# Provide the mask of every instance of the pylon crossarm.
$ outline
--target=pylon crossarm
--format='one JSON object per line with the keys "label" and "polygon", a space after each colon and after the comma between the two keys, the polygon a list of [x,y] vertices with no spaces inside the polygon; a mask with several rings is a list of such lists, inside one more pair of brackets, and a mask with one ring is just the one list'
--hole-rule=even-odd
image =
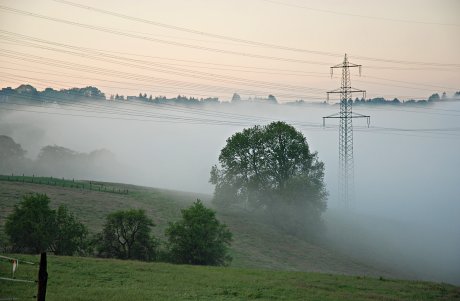
{"label": "pylon crossarm", "polygon": [[328,118],[341,118],[337,116],[340,114],[338,113],[333,114],[328,116],[323,117],[323,127],[325,127],[325,119]]}
{"label": "pylon crossarm", "polygon": [[370,126],[370,117],[369,115],[365,115],[353,112],[351,116],[347,118],[366,118],[367,124],[368,129]]}
{"label": "pylon crossarm", "polygon": [[329,102],[330,96],[329,98],[329,94],[339,94],[341,93],[340,89],[338,89],[331,91],[327,92],[327,102]]}
{"label": "pylon crossarm", "polygon": [[323,118],[338,118],[340,113],[336,113],[328,116],[324,116]]}
{"label": "pylon crossarm", "polygon": [[358,118],[363,117],[361,118],[370,117],[369,115],[365,115],[358,113],[354,112],[351,114],[354,114],[350,117],[354,118]]}
{"label": "pylon crossarm", "polygon": [[332,116],[322,117],[323,119],[328,118],[342,119],[355,118],[370,118],[370,116],[366,116],[362,115],[364,116]]}
{"label": "pylon crossarm", "polygon": [[348,62],[346,65],[342,63],[331,67],[329,68],[334,69],[349,67],[362,67],[362,65],[355,64],[351,63]]}

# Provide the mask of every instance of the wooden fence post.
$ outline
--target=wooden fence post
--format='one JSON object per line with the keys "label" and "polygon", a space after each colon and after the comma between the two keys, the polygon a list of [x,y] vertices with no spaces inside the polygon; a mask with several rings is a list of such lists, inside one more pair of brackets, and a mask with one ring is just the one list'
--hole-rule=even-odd
{"label": "wooden fence post", "polygon": [[37,301],[45,301],[46,295],[47,281],[48,277],[47,268],[47,256],[46,252],[42,252],[44,253],[41,253],[39,270],[38,275],[38,284]]}

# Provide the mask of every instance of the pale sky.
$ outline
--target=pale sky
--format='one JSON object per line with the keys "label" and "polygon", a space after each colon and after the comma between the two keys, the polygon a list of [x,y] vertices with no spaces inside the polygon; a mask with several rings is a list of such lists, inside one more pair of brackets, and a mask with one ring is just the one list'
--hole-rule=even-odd
{"label": "pale sky", "polygon": [[[61,88],[95,85],[108,95],[117,93],[127,95],[147,94],[173,96],[178,94],[199,97],[218,97],[222,100],[229,100],[235,91],[245,97],[265,97],[272,93],[281,101],[300,99],[324,102],[327,91],[340,87],[340,74],[330,78],[329,67],[341,63],[344,53],[348,54],[351,62],[364,65],[361,79],[356,69],[352,71],[352,87],[367,90],[367,97],[425,98],[433,93],[446,91],[449,96],[460,89],[460,19],[460,0],[360,1],[326,0],[320,1],[280,0],[192,0],[120,1],[116,0],[84,1],[71,0],[77,3],[123,15],[124,18],[51,0],[0,0],[0,34],[2,42],[0,64],[0,87],[17,86],[21,83],[29,83],[41,89],[46,87]],[[297,49],[301,52],[273,48],[261,43]],[[251,41],[252,44],[243,43],[237,39]],[[58,23],[50,18],[63,20]]]}

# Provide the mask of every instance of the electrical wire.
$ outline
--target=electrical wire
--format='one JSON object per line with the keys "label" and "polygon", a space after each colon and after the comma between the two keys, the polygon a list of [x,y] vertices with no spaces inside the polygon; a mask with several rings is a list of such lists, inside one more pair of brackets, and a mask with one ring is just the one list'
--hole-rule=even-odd
{"label": "electrical wire", "polygon": [[[460,24],[451,23],[433,22],[422,21],[414,20],[410,20],[391,18],[386,17],[370,16],[351,13],[340,12],[336,11],[315,8],[307,6],[288,3],[280,2],[282,1],[268,0],[259,0],[266,2],[278,5],[280,5],[308,10],[323,13],[338,15],[353,17],[363,18],[384,21],[396,22],[401,23],[408,23],[424,25],[434,25],[447,26],[460,27]],[[67,2],[69,1],[57,0],[53,1],[60,2]]]}
{"label": "electrical wire", "polygon": [[[27,42],[20,42],[26,45],[30,45],[39,48],[73,55],[93,59],[101,62],[106,62],[152,71],[188,77],[190,77],[216,81],[217,80],[228,83],[232,83],[240,85],[250,85],[260,87],[274,87],[278,89],[291,91],[294,90],[301,90],[316,91],[324,93],[327,90],[302,86],[298,86],[268,82],[251,80],[245,78],[241,78],[216,74],[212,73],[204,72],[182,68],[173,67],[142,60],[130,59],[125,57],[110,55],[78,47],[65,44],[54,43],[49,41],[39,40],[43,43],[55,44],[61,47],[69,48],[78,51],[82,51],[82,53],[44,46]],[[4,39],[10,39],[7,37],[0,35]],[[34,40],[31,36],[28,38]]]}
{"label": "electrical wire", "polygon": [[[268,56],[244,52],[239,52],[200,46],[196,45],[170,41],[154,38],[124,32],[111,28],[86,24],[42,15],[22,10],[16,9],[6,6],[0,5],[0,9],[12,13],[24,15],[47,20],[94,30],[134,38],[160,43],[214,52],[218,53],[245,56],[254,58],[274,60],[299,63],[325,65],[329,65],[329,63],[314,61],[301,60],[286,58]],[[145,22],[149,24],[158,23],[151,21],[119,14],[67,1],[54,0],[56,1],[75,6],[95,10],[99,12],[110,13],[119,16],[123,16],[129,19]],[[224,38],[239,42],[263,45],[269,47],[287,50],[290,47],[260,43],[252,41],[234,38],[206,33],[206,35]],[[435,63],[421,62],[400,61],[392,60],[397,63],[414,64],[421,64],[425,66],[429,65],[436,66],[443,66],[447,68],[460,68],[460,64],[451,64],[443,63],[439,64]],[[428,69],[385,67],[376,66],[369,66],[369,68],[373,68],[399,70],[428,70]],[[326,55],[331,55],[332,53],[319,51],[301,50],[297,49],[298,51]],[[188,32],[203,34],[205,33],[189,29],[181,28]],[[431,68],[432,71],[447,71],[447,69],[437,68]],[[174,26],[162,24],[168,27],[177,28]],[[384,61],[383,60],[376,58],[371,58],[374,60]]]}
{"label": "electrical wire", "polygon": [[[2,109],[27,112],[69,116],[96,118],[142,121],[163,122],[193,124],[244,126],[259,124],[261,121],[270,122],[275,120],[269,118],[261,120],[254,116],[239,116],[241,120],[221,120],[181,116],[162,115],[148,114],[144,112],[123,109],[103,108],[92,105],[79,103],[73,103],[73,109],[67,100],[59,99],[64,102],[66,107],[58,108],[62,110],[82,112],[89,112],[95,114],[105,114],[103,115],[90,115],[52,112],[37,111],[8,108],[1,107]],[[460,136],[455,133],[460,131],[460,127],[425,129],[408,129],[396,128],[376,127],[374,126],[369,129],[376,133],[383,133],[399,135],[414,136],[413,133],[429,134],[428,137],[435,135],[445,137]],[[287,120],[286,122],[294,123],[293,125],[314,130],[318,130],[321,126],[316,123],[294,122]],[[31,105],[28,103],[23,104],[3,102],[5,104],[29,106],[33,106],[48,109],[49,107],[37,105]],[[45,97],[42,99],[53,100],[57,98],[49,97]],[[125,116],[134,117],[142,117],[145,119],[131,118],[125,118]],[[362,131],[364,127],[355,127],[355,130]],[[108,114],[116,117],[106,116]],[[27,96],[23,99],[30,99]],[[123,118],[118,115],[122,114]],[[419,134],[420,137],[425,136]]]}
{"label": "electrical wire", "polygon": [[[107,15],[128,20],[182,32],[224,40],[250,45],[271,48],[281,50],[285,50],[319,55],[336,57],[340,57],[344,54],[339,53],[314,50],[303,49],[267,43],[260,42],[217,34],[172,25],[145,19],[102,9],[65,0],[52,0],[55,2]],[[453,65],[460,68],[460,64],[439,63],[410,61],[404,60],[384,59],[361,56],[356,56],[356,58],[367,60],[403,64],[407,64],[445,66],[449,67]],[[423,22],[421,24],[431,24],[455,26],[460,26],[460,24],[429,23]],[[382,19],[404,22],[401,20],[387,18]],[[261,0],[267,2],[276,3],[278,1],[265,0]],[[316,10],[324,12],[335,13],[327,10]],[[349,15],[363,17],[365,16],[349,14]],[[282,2],[278,2],[278,4],[283,4]],[[306,8],[311,9],[313,8],[303,7]]]}
{"label": "electrical wire", "polygon": [[[4,57],[8,57],[19,60],[32,62],[65,69],[69,69],[96,74],[108,75],[112,76],[115,74],[120,78],[140,80],[148,82],[150,84],[158,83],[162,84],[166,84],[183,88],[197,88],[205,90],[213,90],[222,92],[233,93],[237,90],[244,94],[253,95],[264,95],[272,93],[271,91],[260,91],[237,88],[233,88],[225,86],[220,86],[200,84],[184,81],[173,80],[151,76],[142,75],[105,68],[94,67],[43,57],[4,49],[0,49],[0,51]],[[280,97],[300,99],[304,99],[306,95],[299,94],[275,93]],[[316,97],[314,98],[323,100],[325,97]],[[275,89],[275,87],[271,87],[270,88]]]}
{"label": "electrical wire", "polygon": [[[289,90],[296,89],[317,90],[324,94],[325,90],[315,88],[295,86],[289,85],[285,87],[275,83],[270,83],[258,81],[253,81],[233,77],[223,76],[216,74],[205,73],[194,70],[173,67],[174,71],[170,71],[162,69],[159,70],[166,73],[172,73],[177,75],[193,77],[196,78],[196,73],[201,74],[206,77],[209,77],[204,79],[214,79],[218,78],[231,81],[231,83],[242,84],[252,84],[257,86],[264,85],[275,85],[274,88],[279,89],[285,89]],[[52,42],[18,34],[0,30],[1,32],[15,35],[28,40],[33,40],[42,43],[52,44],[82,51],[90,51],[96,55],[100,55],[100,51],[90,49]],[[383,83],[368,81],[362,81],[364,82],[379,85],[394,86],[418,90],[425,90],[432,91],[429,89],[418,88],[398,85],[392,85]],[[135,63],[140,63],[168,68],[172,68],[166,65],[153,63],[146,61],[138,60],[134,60]],[[109,57],[119,60],[126,60],[126,57],[110,56]],[[87,55],[73,53],[71,54],[87,57]],[[20,45],[30,45],[30,43],[21,42]],[[42,46],[32,44],[32,46],[43,48]],[[51,50],[63,52],[59,49],[51,49]],[[187,74],[182,72],[189,72]],[[409,83],[414,85],[416,83]],[[92,59],[98,59],[97,57]],[[130,66],[134,66],[131,63]],[[176,73],[181,72],[183,73]]]}
{"label": "electrical wire", "polygon": [[0,5],[0,9],[11,13],[23,15],[42,19],[55,22],[79,27],[112,34],[153,42],[188,48],[200,50],[217,53],[234,55],[262,59],[280,61],[296,63],[322,65],[330,65],[326,62],[310,61],[304,60],[270,56],[263,55],[244,52],[233,51],[190,44],[179,42],[170,41],[123,32],[113,29],[105,27],[86,24],[47,16],[26,11],[12,8],[6,6]]}

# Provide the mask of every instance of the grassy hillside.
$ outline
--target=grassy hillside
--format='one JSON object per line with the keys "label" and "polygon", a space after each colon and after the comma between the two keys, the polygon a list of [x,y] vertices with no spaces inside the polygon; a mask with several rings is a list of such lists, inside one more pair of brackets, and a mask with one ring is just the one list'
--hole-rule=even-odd
{"label": "grassy hillside", "polygon": [[[332,251],[325,249],[288,235],[266,223],[258,221],[241,212],[219,212],[218,217],[229,226],[234,235],[231,251],[234,259],[231,265],[235,267],[254,268],[263,268],[296,271],[307,271],[359,275],[383,276],[388,277],[396,275],[364,265]],[[128,194],[121,194],[95,191],[75,188],[49,185],[0,181],[0,227],[3,225],[5,218],[12,210],[23,194],[35,192],[46,193],[51,199],[51,204],[54,208],[61,204],[65,204],[94,232],[99,231],[107,214],[115,210],[131,208],[143,208],[156,224],[153,232],[159,237],[163,237],[165,229],[169,222],[180,217],[180,209],[189,206],[197,197],[208,203],[210,196],[191,193],[185,193],[135,186],[119,185],[130,190]],[[117,188],[117,184],[108,184],[109,186]]]}
{"label": "grassy hillside", "polygon": [[[425,282],[394,280],[356,276],[347,276],[328,274],[244,269],[189,266],[89,258],[48,256],[48,276],[47,300],[209,300],[382,300],[460,300],[460,288],[450,285]],[[12,283],[0,282],[0,298],[11,297],[31,300],[36,292],[36,284]],[[36,279],[37,267],[23,264],[19,268],[16,277],[20,279]],[[37,262],[39,257],[18,255],[20,259]],[[0,264],[0,276],[4,275],[7,266]]]}

